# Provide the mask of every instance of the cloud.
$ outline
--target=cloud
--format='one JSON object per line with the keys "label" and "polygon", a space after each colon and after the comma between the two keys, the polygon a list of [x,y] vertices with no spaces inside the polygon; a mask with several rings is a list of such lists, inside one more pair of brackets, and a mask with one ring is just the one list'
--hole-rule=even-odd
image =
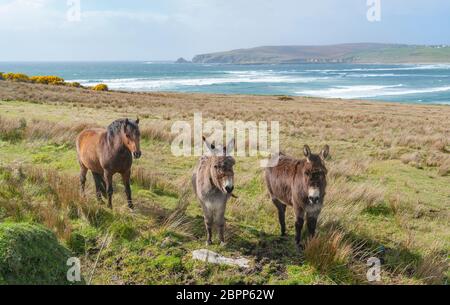
{"label": "cloud", "polygon": [[450,27],[450,21],[445,13],[450,7],[450,0],[441,0],[427,3],[420,0],[412,0],[405,4],[401,1],[382,0],[382,22],[370,24],[366,19],[367,4],[365,0],[323,0],[317,1],[295,0],[175,0],[153,1],[131,0],[127,1],[113,0],[81,0],[81,22],[70,22],[67,17],[69,8],[67,0],[0,0],[1,41],[8,41],[8,48],[0,48],[0,60],[59,60],[64,59],[79,60],[116,59],[172,59],[182,56],[187,58],[200,53],[264,45],[309,44],[324,44],[344,42],[375,41],[410,43],[450,43],[448,36],[441,30]]}
{"label": "cloud", "polygon": [[24,31],[29,30],[33,31],[54,26],[55,22],[63,20],[64,14],[56,10],[51,8],[51,6],[54,2],[54,0],[13,0],[1,5],[0,6],[0,20],[2,20],[2,30],[17,31]]}
{"label": "cloud", "polygon": [[155,13],[147,12],[118,11],[106,10],[107,11],[94,10],[82,12],[82,19],[121,19],[121,20],[125,19],[129,21],[137,21],[143,23],[163,23],[169,20],[169,16],[167,15]]}

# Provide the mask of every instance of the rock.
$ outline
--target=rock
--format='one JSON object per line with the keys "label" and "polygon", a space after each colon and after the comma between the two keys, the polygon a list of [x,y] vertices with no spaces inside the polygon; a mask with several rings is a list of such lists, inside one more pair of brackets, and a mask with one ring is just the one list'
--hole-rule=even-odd
{"label": "rock", "polygon": [[224,265],[237,266],[243,268],[249,268],[250,266],[250,260],[249,260],[245,258],[236,258],[238,259],[229,258],[222,256],[219,254],[209,250],[205,249],[202,249],[198,250],[194,250],[192,253],[193,259],[194,259],[214,264],[220,264]]}
{"label": "rock", "polygon": [[182,57],[181,57],[174,63],[191,63],[191,62],[187,60]]}

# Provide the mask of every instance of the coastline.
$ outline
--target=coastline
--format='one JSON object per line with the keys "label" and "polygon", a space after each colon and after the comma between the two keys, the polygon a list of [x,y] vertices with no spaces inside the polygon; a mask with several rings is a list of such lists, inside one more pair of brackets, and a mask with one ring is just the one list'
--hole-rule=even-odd
{"label": "coastline", "polygon": [[[115,94],[138,95],[150,97],[155,96],[170,96],[179,99],[186,97],[197,99],[208,98],[206,99],[223,98],[231,99],[235,98],[239,99],[262,100],[271,100],[286,104],[286,102],[295,102],[326,103],[330,105],[344,105],[348,106],[361,105],[395,106],[404,105],[423,107],[450,107],[450,102],[441,104],[437,103],[422,103],[406,101],[389,101],[370,99],[356,99],[332,98],[279,94],[274,95],[270,94],[249,94],[227,93],[188,92],[170,91],[113,90],[109,90],[103,94]],[[18,90],[21,88],[26,88],[30,90],[37,88],[45,90],[49,88],[50,92],[53,89],[60,91],[68,90],[73,91],[81,90],[81,92],[90,93],[94,97],[100,92],[91,91],[87,88],[72,88],[64,86],[58,86],[41,84],[4,81],[0,81],[0,101],[1,99],[3,90]],[[17,100],[22,100],[20,94]]]}

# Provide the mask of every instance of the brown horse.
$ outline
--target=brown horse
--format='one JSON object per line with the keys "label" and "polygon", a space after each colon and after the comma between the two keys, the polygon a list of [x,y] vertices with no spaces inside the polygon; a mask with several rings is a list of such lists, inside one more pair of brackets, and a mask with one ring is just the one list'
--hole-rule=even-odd
{"label": "brown horse", "polygon": [[139,118],[135,121],[127,119],[121,119],[115,121],[105,129],[88,129],[81,132],[76,139],[77,155],[81,170],[80,175],[81,190],[84,194],[87,171],[91,170],[95,182],[97,198],[101,201],[101,196],[108,196],[108,207],[112,209],[112,197],[113,191],[112,178],[115,173],[120,173],[124,184],[129,208],[133,208],[130,184],[131,168],[133,156],[137,159],[141,157],[140,143]]}
{"label": "brown horse", "polygon": [[313,154],[306,144],[304,150],[305,159],[300,160],[289,157],[282,154],[276,157],[278,162],[276,166],[266,168],[265,175],[267,186],[273,202],[277,209],[278,213],[282,236],[286,235],[285,214],[287,205],[292,206],[294,210],[296,220],[295,225],[295,240],[299,250],[301,249],[301,233],[304,222],[305,212],[306,214],[308,231],[310,236],[314,236],[316,228],[317,220],[322,208],[327,183],[326,178],[327,170],[324,162],[329,153],[329,148],[327,144],[319,154]]}

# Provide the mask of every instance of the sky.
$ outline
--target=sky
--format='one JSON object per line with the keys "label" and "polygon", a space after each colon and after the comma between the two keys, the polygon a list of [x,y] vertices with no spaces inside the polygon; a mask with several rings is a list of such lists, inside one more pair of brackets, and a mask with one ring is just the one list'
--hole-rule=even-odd
{"label": "sky", "polygon": [[[377,42],[419,44],[450,44],[450,1],[446,0],[238,0],[41,0],[0,0],[0,61],[48,61],[125,60],[171,60],[183,57],[190,59],[197,54],[268,45],[319,45],[352,42]],[[369,22],[367,12],[372,6],[366,2],[380,1],[380,21]],[[79,20],[76,14],[79,1]]]}

